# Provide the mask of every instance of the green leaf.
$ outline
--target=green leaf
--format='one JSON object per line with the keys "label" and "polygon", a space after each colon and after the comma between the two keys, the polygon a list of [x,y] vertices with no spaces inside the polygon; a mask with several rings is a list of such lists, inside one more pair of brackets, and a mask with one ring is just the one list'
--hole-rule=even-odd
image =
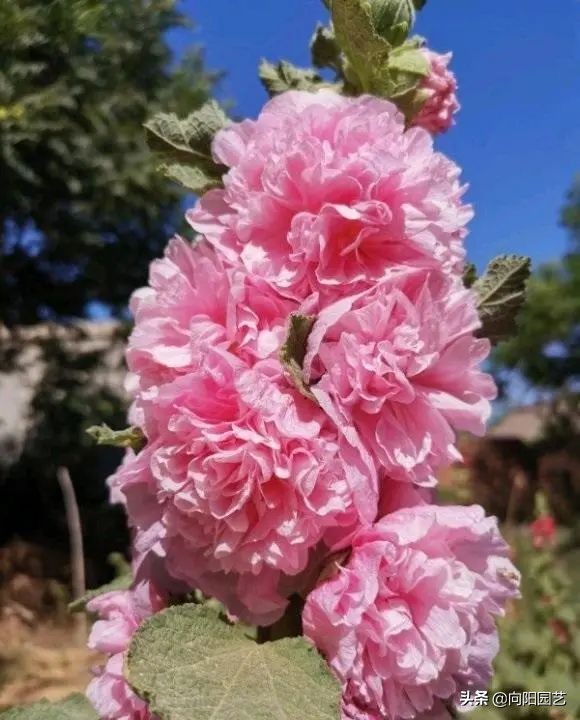
{"label": "green leaf", "polygon": [[367,3],[362,0],[331,0],[330,4],[333,23],[338,44],[346,56],[349,65],[345,67],[345,74],[350,83],[360,91],[383,95],[387,87],[386,69],[391,48],[390,44],[375,31]]}
{"label": "green leaf", "polygon": [[112,430],[109,426],[104,423],[98,426],[91,426],[85,431],[95,440],[98,445],[105,445],[126,448],[132,448],[135,452],[139,452],[146,444],[146,438],[141,429],[135,426],[130,427],[119,431]]}
{"label": "green leaf", "polygon": [[[174,114],[159,113],[145,123],[147,138],[150,148],[167,162],[160,167],[171,177],[183,183],[183,179],[193,183],[197,193],[218,185],[227,168],[214,160],[211,149],[212,142],[215,134],[229,123],[227,116],[215,101],[209,101],[198,110],[192,113],[184,119],[180,119]],[[195,169],[194,176],[186,174],[185,169],[180,173],[177,169],[179,165]]]}
{"label": "green leaf", "polygon": [[316,28],[311,41],[310,47],[313,65],[318,68],[331,68],[340,72],[341,64],[341,51],[336,39],[334,31],[331,27],[326,27],[319,24]]}
{"label": "green leaf", "polygon": [[476,266],[472,263],[467,263],[464,270],[463,275],[463,281],[466,288],[471,288],[477,279],[477,273]]}
{"label": "green leaf", "polygon": [[517,315],[525,300],[526,284],[531,272],[531,261],[527,256],[505,255],[497,257],[490,262],[484,275],[473,284],[473,289],[478,298],[477,306],[482,322],[482,329],[479,334],[489,338],[494,343],[503,339],[513,332]]}
{"label": "green leaf", "polygon": [[79,612],[84,610],[88,602],[93,599],[109,592],[126,590],[129,589],[133,581],[131,573],[125,573],[120,575],[110,582],[98,588],[89,590],[81,597],[68,604],[68,608],[70,612]]}
{"label": "green leaf", "polygon": [[159,169],[170,179],[186,188],[187,190],[199,195],[210,189],[218,187],[222,184],[221,178],[213,177],[208,176],[203,170],[198,167],[189,166],[181,164],[174,163],[161,165]]}
{"label": "green leaf", "polygon": [[306,353],[308,337],[311,331],[315,321],[315,317],[296,314],[290,315],[290,324],[287,338],[285,342],[282,346],[279,353],[280,361],[301,393],[310,399],[314,399],[304,379],[303,370],[303,364]]}
{"label": "green leaf", "polygon": [[128,681],[140,696],[148,702],[152,712],[164,720],[236,720],[241,717],[262,720],[334,720],[339,717],[340,689],[324,661],[314,648],[301,638],[290,638],[259,644],[249,638],[242,627],[229,625],[220,620],[216,612],[205,606],[188,604],[169,608],[146,621],[135,634],[129,650],[126,669]]}
{"label": "green leaf", "polygon": [[408,120],[417,113],[428,97],[428,93],[420,89],[420,83],[423,77],[427,76],[429,71],[428,63],[420,49],[421,45],[420,38],[413,38],[399,47],[393,49],[389,56],[387,67],[385,71],[387,79],[388,95],[398,106]]}
{"label": "green leaf", "polygon": [[312,70],[299,68],[285,61],[274,64],[262,59],[259,68],[259,76],[263,85],[270,96],[274,96],[290,90],[300,90],[313,91],[325,86],[330,86],[330,84],[324,82],[318,74]]}
{"label": "green leaf", "polygon": [[429,72],[429,65],[427,60],[424,55],[414,42],[410,42],[394,49],[391,53],[389,57],[388,67],[391,72],[397,72],[422,77],[426,77]]}
{"label": "green leaf", "polygon": [[74,694],[62,701],[55,703],[51,703],[45,700],[33,704],[14,707],[0,713],[0,720],[98,720],[98,715],[85,697],[81,694]]}
{"label": "green leaf", "polygon": [[368,4],[370,11],[370,16],[376,33],[393,45],[399,45],[405,41],[415,21],[415,8],[413,0],[371,0]]}

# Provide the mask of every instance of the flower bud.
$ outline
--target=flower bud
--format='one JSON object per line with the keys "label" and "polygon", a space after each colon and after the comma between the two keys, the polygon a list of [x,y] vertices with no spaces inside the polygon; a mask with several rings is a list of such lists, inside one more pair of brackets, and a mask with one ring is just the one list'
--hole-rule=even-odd
{"label": "flower bud", "polygon": [[416,11],[413,0],[371,0],[368,5],[369,11],[376,33],[386,40],[392,45],[397,46],[402,44],[407,38],[414,24]]}

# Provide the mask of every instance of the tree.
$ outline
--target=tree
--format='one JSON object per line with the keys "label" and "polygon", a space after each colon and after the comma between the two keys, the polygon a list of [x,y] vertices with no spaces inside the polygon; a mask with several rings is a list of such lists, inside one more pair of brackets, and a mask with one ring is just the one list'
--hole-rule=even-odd
{"label": "tree", "polygon": [[[17,460],[7,465],[8,452],[0,452],[1,541],[15,532],[49,541],[66,540],[62,503],[55,480],[58,465],[66,465],[71,472],[83,516],[87,553],[99,563],[110,549],[121,548],[126,540],[122,516],[106,507],[105,476],[120,461],[117,453],[102,462],[84,428],[103,420],[117,426],[124,424],[124,400],[98,377],[106,363],[105,354],[119,348],[122,340],[114,334],[97,345],[89,327],[76,324],[65,332],[57,326],[23,332],[22,326],[49,319],[60,323],[87,315],[94,301],[103,304],[111,314],[122,317],[130,293],[145,282],[149,261],[162,253],[168,238],[182,222],[182,190],[157,172],[157,161],[146,145],[143,122],[162,106],[182,116],[205,103],[219,76],[205,70],[201,51],[195,50],[179,64],[174,64],[166,32],[186,23],[170,0],[0,0],[0,174],[3,186],[0,201],[0,369],[12,369],[32,352],[35,372],[42,371],[29,411],[27,434],[18,449]],[[11,331],[2,335],[2,323]]]}
{"label": "tree", "polygon": [[573,430],[575,423],[574,417],[578,415],[578,390],[580,378],[580,175],[572,186],[561,214],[561,222],[569,234],[569,250],[562,260],[541,265],[529,281],[527,301],[520,315],[517,334],[497,348],[494,357],[495,371],[501,381],[507,372],[515,371],[534,387],[545,392],[555,400],[555,409],[562,411],[554,414],[554,428],[558,427],[559,434],[566,434]]}
{"label": "tree", "polygon": [[556,389],[565,386],[572,387],[580,378],[580,175],[568,195],[567,202],[561,214],[562,224],[570,233],[570,250],[560,261],[540,266],[529,282],[527,302],[519,318],[518,333],[498,348],[495,357],[498,366],[517,370],[532,384],[543,389]]}
{"label": "tree", "polygon": [[144,281],[149,260],[158,255],[181,219],[179,190],[160,176],[143,137],[142,124],[160,106],[181,114],[196,108],[206,100],[218,76],[205,71],[200,51],[193,52],[182,64],[174,66],[165,33],[186,22],[175,10],[173,0],[0,0],[0,171],[4,185],[0,200],[0,320],[9,326],[85,315],[90,302],[106,303],[116,314],[125,307],[130,292]]}

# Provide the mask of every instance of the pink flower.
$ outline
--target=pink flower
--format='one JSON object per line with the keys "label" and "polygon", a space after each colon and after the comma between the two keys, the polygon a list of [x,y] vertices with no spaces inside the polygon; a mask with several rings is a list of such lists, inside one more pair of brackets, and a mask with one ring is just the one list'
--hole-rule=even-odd
{"label": "pink flower", "polygon": [[433,134],[443,133],[449,129],[454,123],[453,115],[461,108],[456,96],[457,84],[455,75],[447,68],[452,57],[452,52],[442,55],[425,48],[422,51],[429,64],[429,73],[420,86],[427,99],[413,120],[414,125],[423,128]]}
{"label": "pink flower", "polygon": [[440,507],[425,505],[393,512],[370,528],[362,529],[354,538],[351,557],[339,573],[317,587],[308,597],[303,615],[305,633],[323,653],[343,685],[343,718],[359,720],[391,720],[438,715],[450,718],[443,701],[456,705],[462,690],[485,689],[491,677],[491,663],[498,649],[494,616],[503,614],[506,601],[517,595],[519,576],[507,556],[507,546],[499,534],[495,518],[486,518],[480,507]]}
{"label": "pink flower", "polygon": [[283,294],[301,301],[316,292],[323,303],[366,288],[383,278],[388,268],[400,264],[459,271],[463,264],[465,227],[472,215],[471,208],[460,202],[464,189],[459,182],[459,168],[444,156],[433,151],[431,136],[419,128],[405,130],[404,118],[392,103],[372,97],[348,98],[324,89],[316,93],[291,91],[268,102],[257,120],[233,124],[216,135],[213,146],[214,156],[231,169],[224,177],[224,188],[208,192],[187,215],[192,227],[206,237],[229,265],[243,264],[249,272],[267,280]]}
{"label": "pink flower", "polygon": [[[295,576],[306,568],[309,556],[328,528],[351,528],[360,522],[372,522],[376,516],[378,493],[372,465],[366,464],[353,446],[343,440],[316,405],[286,384],[278,361],[262,361],[250,369],[235,356],[219,348],[206,348],[203,364],[197,370],[141,394],[137,401],[150,444],[136,457],[131,455],[110,483],[115,496],[125,500],[131,525],[138,531],[135,540],[137,553],[154,552],[164,557],[170,576],[222,598],[232,613],[247,617],[280,615],[286,603],[275,591],[281,574]],[[236,587],[245,609],[233,609],[230,588]]]}
{"label": "pink flower", "polygon": [[482,434],[490,411],[489,400],[496,394],[492,378],[481,372],[478,366],[489,353],[489,342],[473,335],[480,324],[471,293],[457,280],[437,271],[412,270],[402,271],[366,292],[340,300],[320,313],[310,335],[305,362],[305,373],[313,384],[312,391],[321,406],[348,438],[358,437],[377,463],[392,479],[428,485],[435,485],[435,470],[461,457],[454,445],[456,429]]}
{"label": "pink flower", "polygon": [[88,610],[99,615],[100,619],[94,623],[88,642],[89,647],[108,655],[107,663],[97,671],[96,675],[87,688],[87,695],[102,720],[157,720],[156,716],[152,715],[146,703],[134,693],[126,681],[123,673],[124,655],[134,634],[144,620],[167,605],[166,601],[150,583],[141,583],[131,590],[110,592],[95,598],[86,605]]}
{"label": "pink flower", "polygon": [[544,515],[537,518],[530,526],[530,530],[532,537],[533,544],[536,549],[543,549],[552,545],[556,536],[556,524],[552,516]]}
{"label": "pink flower", "polygon": [[202,241],[193,245],[176,236],[170,241],[163,258],[151,263],[148,286],[134,292],[130,306],[135,318],[135,327],[128,342],[127,363],[132,374],[129,385],[132,392],[168,382],[203,363],[203,348],[209,346],[225,348],[248,360],[263,358],[277,352],[284,340],[288,315],[296,308],[296,304],[274,293],[263,280],[251,277],[241,269],[227,269],[211,247]]}

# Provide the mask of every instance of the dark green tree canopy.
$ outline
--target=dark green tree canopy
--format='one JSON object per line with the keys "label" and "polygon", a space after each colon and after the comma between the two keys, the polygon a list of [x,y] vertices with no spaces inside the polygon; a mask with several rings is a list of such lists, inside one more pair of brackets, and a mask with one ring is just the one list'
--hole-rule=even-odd
{"label": "dark green tree canopy", "polygon": [[156,161],[146,147],[142,125],[158,108],[169,109],[181,116],[206,101],[218,76],[204,71],[202,55],[196,50],[178,66],[174,64],[165,33],[185,23],[174,8],[175,0],[0,0],[0,175],[2,179],[0,209],[0,321],[10,325],[82,316],[91,300],[105,303],[115,312],[123,308],[131,291],[144,282],[148,261],[161,253],[168,236],[181,223],[180,191],[156,171]]}
{"label": "dark green tree canopy", "polygon": [[558,389],[577,390],[580,379],[580,175],[573,184],[562,212],[561,221],[569,233],[569,251],[560,261],[540,266],[529,282],[527,302],[520,316],[516,335],[497,349],[494,359],[499,368],[517,369],[531,385],[550,390]]}

